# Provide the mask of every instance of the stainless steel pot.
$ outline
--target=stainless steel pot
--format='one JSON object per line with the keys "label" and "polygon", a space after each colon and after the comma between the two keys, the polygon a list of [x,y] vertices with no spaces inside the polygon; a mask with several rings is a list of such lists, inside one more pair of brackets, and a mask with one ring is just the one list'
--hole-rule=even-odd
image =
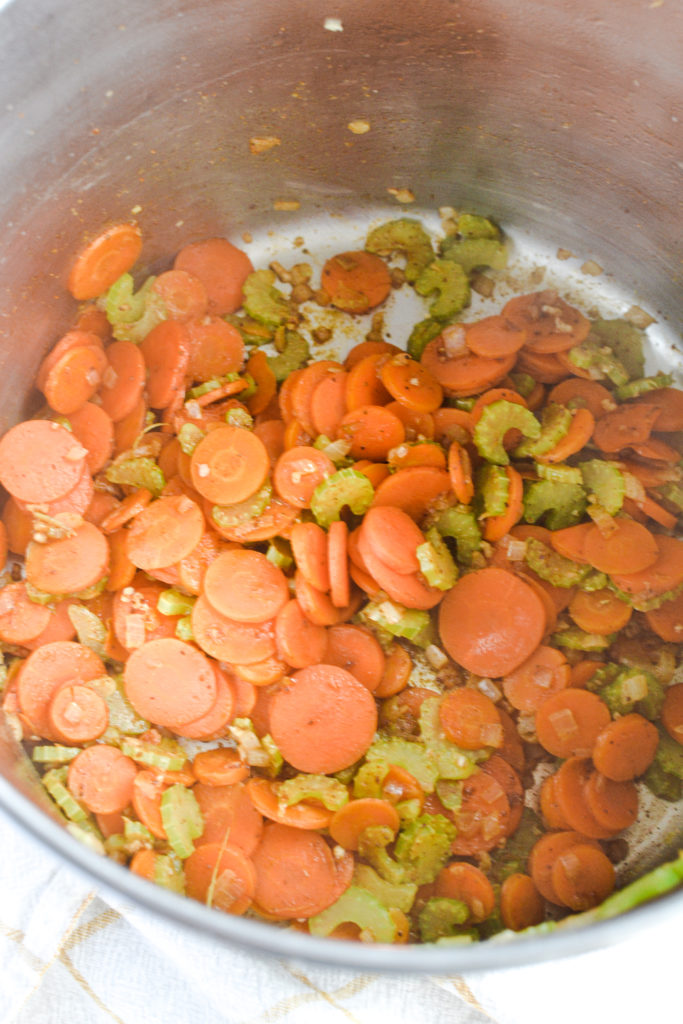
{"label": "stainless steel pot", "polygon": [[[275,230],[292,238],[301,223],[339,223],[397,205],[388,188],[411,188],[420,209],[455,204],[492,215],[512,231],[523,231],[553,252],[559,244],[608,268],[607,279],[648,309],[664,327],[680,325],[683,246],[681,241],[683,8],[669,0],[478,0],[477,4],[456,0],[336,0],[331,4],[309,0],[160,0],[146,4],[109,0],[85,7],[70,0],[12,0],[0,8],[0,360],[1,430],[32,410],[30,384],[41,357],[72,319],[73,307],[63,288],[70,256],[88,230],[135,213],[144,231],[147,264],[153,269],[183,243],[208,235]],[[100,882],[179,924],[252,949],[356,967],[433,973],[525,963],[596,947],[683,909],[683,892],[604,925],[536,940],[462,948],[375,948],[309,938],[208,910],[150,885],[81,846],[50,818],[11,738],[4,732],[0,743],[0,804],[40,841]],[[251,152],[250,138],[277,138],[279,142],[263,152]],[[357,135],[348,124],[366,121],[370,130]]]}

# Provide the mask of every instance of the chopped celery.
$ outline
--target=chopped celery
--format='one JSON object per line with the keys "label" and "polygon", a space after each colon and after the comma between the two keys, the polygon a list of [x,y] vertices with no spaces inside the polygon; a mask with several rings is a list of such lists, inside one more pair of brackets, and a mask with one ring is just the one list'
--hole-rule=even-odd
{"label": "chopped celery", "polygon": [[352,461],[348,456],[351,446],[349,441],[342,439],[332,441],[325,435],[319,435],[313,443],[313,447],[324,452],[332,461],[337,469],[351,465]]}
{"label": "chopped celery", "polygon": [[423,814],[401,828],[394,847],[394,858],[404,870],[405,881],[411,881],[419,885],[426,884],[433,881],[448,859],[452,843],[455,838],[457,830],[454,824],[441,814]]}
{"label": "chopped celery", "polygon": [[340,519],[342,509],[348,506],[354,515],[363,515],[370,506],[374,497],[374,488],[366,475],[351,468],[344,468],[331,475],[316,487],[311,499],[310,507],[317,523],[324,528],[328,528],[331,523]]}
{"label": "chopped celery", "polygon": [[435,788],[435,790],[444,807],[451,811],[457,811],[461,808],[462,802],[462,787],[458,780],[446,779],[438,779]]}
{"label": "chopped celery", "polygon": [[508,474],[505,467],[490,463],[485,463],[477,471],[475,475],[475,487],[476,501],[480,519],[499,516],[505,513],[508,502],[510,485]]}
{"label": "chopped celery", "polygon": [[368,602],[362,610],[361,616],[392,636],[401,637],[421,647],[429,645],[433,638],[432,621],[427,611],[406,608],[393,602],[388,597],[383,600]]}
{"label": "chopped celery", "polygon": [[356,924],[360,928],[364,939],[382,943],[392,943],[396,936],[396,925],[389,911],[372,892],[352,884],[332,905],[308,919],[309,933],[318,936],[328,936],[340,925],[346,923]]}
{"label": "chopped celery", "polygon": [[421,740],[435,762],[439,779],[462,780],[472,775],[478,763],[489,758],[490,751],[486,748],[471,750],[464,750],[446,738],[440,723],[439,712],[441,697],[436,695],[432,698],[426,698],[421,704],[419,718]]}
{"label": "chopped celery", "polygon": [[[629,378],[643,378],[645,364],[643,348],[644,336],[643,331],[628,321],[621,319],[596,319],[591,324],[590,341],[595,342],[603,348],[609,348],[624,369]],[[613,380],[615,384],[619,385],[619,381]]]}
{"label": "chopped celery", "polygon": [[101,832],[96,827],[90,820],[84,820],[77,823],[72,821],[68,822],[65,827],[68,832],[80,842],[94,852],[101,856],[106,856],[106,851],[105,846]]}
{"label": "chopped celery", "polygon": [[161,818],[170,845],[174,853],[182,860],[190,856],[194,850],[193,840],[200,837],[204,829],[204,821],[196,798],[190,788],[176,783],[163,792],[161,799]]}
{"label": "chopped celery", "polygon": [[196,599],[171,587],[161,592],[157,601],[157,609],[163,616],[184,616],[190,614]]}
{"label": "chopped celery", "polygon": [[669,802],[677,802],[683,794],[683,746],[661,729],[660,738],[653,762],[643,776],[643,780],[648,787],[655,795]]}
{"label": "chopped celery", "polygon": [[87,820],[88,816],[87,812],[73,796],[67,787],[67,777],[68,769],[64,767],[50,769],[42,778],[43,785],[56,804],[68,819],[74,822],[81,822]]}
{"label": "chopped celery", "polygon": [[269,541],[266,557],[269,561],[278,568],[285,570],[291,568],[294,562],[289,542],[280,537],[276,537]]}
{"label": "chopped celery", "polygon": [[243,501],[232,505],[213,505],[211,512],[211,517],[220,528],[227,530],[243,524],[260,515],[266,508],[270,502],[272,495],[272,484],[269,478],[264,483],[258,491]]}
{"label": "chopped celery", "polygon": [[226,384],[235,382],[239,379],[239,375],[233,371],[222,376],[217,376],[189,389],[187,394],[189,399],[197,399],[218,389]]}
{"label": "chopped celery", "polygon": [[630,605],[636,610],[642,612],[650,611],[659,608],[668,601],[678,596],[683,592],[683,584],[663,594],[649,598],[644,596],[632,595],[620,590],[610,578],[608,585],[621,600]]}
{"label": "chopped celery", "polygon": [[536,387],[536,382],[532,376],[523,372],[516,372],[509,375],[514,385],[515,390],[525,399],[529,397]]}
{"label": "chopped celery", "polygon": [[525,559],[527,563],[540,577],[556,586],[568,588],[578,585],[591,571],[590,566],[578,564],[561,555],[545,544],[535,538],[528,538],[526,548]]}
{"label": "chopped celery", "polygon": [[668,387],[674,383],[674,379],[673,375],[665,373],[659,373],[653,376],[637,378],[632,380],[628,383],[617,388],[616,393],[616,397],[621,401],[629,400],[644,394],[663,388]]}
{"label": "chopped celery", "polygon": [[436,527],[441,535],[455,540],[458,561],[466,565],[470,564],[474,553],[480,550],[482,539],[481,531],[473,511],[469,506],[459,505],[445,509],[437,521]]}
{"label": "chopped celery", "polygon": [[261,739],[261,744],[263,749],[266,753],[268,758],[268,768],[269,774],[273,777],[277,776],[284,762],[282,754],[270,734],[265,734]]}
{"label": "chopped celery", "polygon": [[511,460],[503,445],[506,433],[511,429],[519,430],[527,439],[537,440],[541,433],[541,425],[531,411],[524,406],[502,399],[485,406],[473,432],[473,441],[481,456],[490,462],[507,466]]}
{"label": "chopped celery", "polygon": [[80,753],[81,747],[71,747],[60,745],[39,745],[34,748],[31,754],[32,760],[38,763],[47,764],[62,765],[69,762]]}
{"label": "chopped celery", "polygon": [[337,811],[348,802],[349,796],[347,788],[334,778],[319,774],[299,774],[294,777],[277,784],[277,795],[279,803],[289,806],[305,800],[312,800],[320,803],[329,810]]}
{"label": "chopped celery", "polygon": [[537,841],[545,832],[544,826],[537,814],[528,807],[524,807],[519,825],[512,836],[508,837],[504,846],[495,849],[490,853],[491,865],[489,873],[493,882],[502,883],[507,876],[519,872],[526,872],[528,859],[532,849]]}
{"label": "chopped celery", "polygon": [[[651,721],[655,721],[659,718],[665,694],[664,688],[652,673],[638,666],[622,669],[613,679],[597,690],[598,695],[604,700],[613,715],[623,715],[635,710]],[[638,693],[645,687],[645,694],[638,697]]]}
{"label": "chopped celery", "polygon": [[442,590],[450,590],[458,579],[458,569],[447,546],[436,528],[427,529],[425,542],[415,549],[421,572],[429,585]]}
{"label": "chopped celery", "polygon": [[247,317],[233,314],[228,314],[222,318],[236,328],[241,334],[245,344],[252,346],[262,346],[273,340],[273,331],[261,324]]}
{"label": "chopped celery", "polygon": [[228,425],[239,427],[245,429],[252,429],[254,425],[254,419],[247,410],[237,406],[228,409],[225,415],[225,420]]}
{"label": "chopped celery", "polygon": [[175,630],[175,634],[177,638],[186,642],[194,642],[194,634],[192,624],[192,618],[190,614],[179,619],[176,624]]}
{"label": "chopped celery", "polygon": [[457,222],[457,233],[467,238],[478,239],[498,239],[502,236],[499,228],[493,221],[480,215],[464,212],[458,215]]}
{"label": "chopped celery", "polygon": [[683,487],[679,484],[672,482],[662,486],[657,489],[658,494],[665,500],[677,508],[679,512],[683,512]]}
{"label": "chopped celery", "polygon": [[535,470],[539,479],[555,483],[572,484],[581,484],[583,479],[582,474],[580,469],[576,467],[571,467],[564,464],[550,464],[536,463]]}
{"label": "chopped celery", "polygon": [[121,740],[121,748],[122,752],[137,762],[157,769],[161,771],[181,771],[187,760],[187,755],[183,749],[177,741],[167,737],[162,738],[156,743],[149,741],[143,740],[135,736],[124,736]]}
{"label": "chopped celery", "polygon": [[414,283],[423,269],[435,259],[431,239],[419,221],[408,218],[399,218],[385,223],[370,231],[367,237],[365,247],[368,252],[388,257],[398,253],[405,256],[405,278],[410,283]]}
{"label": "chopped celery", "polygon": [[105,471],[106,479],[111,483],[138,488],[144,488],[150,491],[154,497],[159,497],[166,484],[163,472],[154,460],[149,456],[134,457],[129,453],[125,453],[111,464]]}
{"label": "chopped celery", "polygon": [[230,736],[236,743],[241,759],[251,766],[262,768],[273,778],[277,776],[283,763],[283,758],[277,746],[269,734],[260,737],[256,734],[252,721],[248,718],[236,718],[229,727]]}
{"label": "chopped celery", "polygon": [[590,336],[579,345],[570,349],[568,353],[569,360],[577,367],[589,372],[591,379],[600,380],[607,378],[618,387],[624,384],[629,380],[629,374],[622,363],[613,353],[612,349],[596,340]]}
{"label": "chopped celery", "polygon": [[353,795],[356,799],[369,797],[374,798],[384,798],[382,784],[391,766],[385,762],[378,760],[376,761],[367,761],[358,768],[353,779]]}
{"label": "chopped celery", "polygon": [[624,476],[619,467],[616,463],[601,459],[593,459],[579,464],[579,466],[585,486],[609,515],[614,516],[622,507],[626,488]]}
{"label": "chopped celery", "polygon": [[429,793],[434,791],[434,787],[439,774],[434,755],[421,744],[407,740],[396,738],[381,738],[374,741],[366,753],[366,763],[380,762],[384,766],[394,764],[406,770],[413,776],[424,791]]}
{"label": "chopped celery", "polygon": [[154,837],[147,827],[140,822],[124,816],[124,838],[128,843],[130,848],[133,850],[144,848],[152,848],[154,845]]}
{"label": "chopped celery", "polygon": [[119,730],[129,736],[140,735],[149,730],[150,724],[146,719],[139,717],[125,695],[122,677],[114,677],[115,688],[105,697],[109,710],[109,722],[110,728]]}
{"label": "chopped celery", "polygon": [[428,317],[414,325],[408,338],[406,348],[409,355],[414,359],[419,361],[426,346],[440,334],[444,327],[444,322]]}
{"label": "chopped celery", "polygon": [[470,287],[467,275],[460,264],[449,259],[436,259],[421,272],[414,283],[417,293],[426,297],[436,292],[438,297],[431,302],[429,309],[430,316],[437,320],[449,320],[467,306],[470,300]]}
{"label": "chopped celery", "polygon": [[458,929],[466,922],[470,915],[469,906],[461,900],[444,897],[430,897],[418,914],[418,924],[420,932],[421,941],[425,943],[431,943],[441,938],[448,937],[458,934]]}
{"label": "chopped celery", "polygon": [[98,616],[85,606],[78,604],[70,604],[66,612],[76,631],[79,643],[89,648],[103,660],[107,660],[107,628]]}
{"label": "chopped celery", "polygon": [[205,436],[205,432],[200,429],[196,424],[187,422],[181,426],[177,436],[183,454],[192,455],[196,447]]}
{"label": "chopped celery", "polygon": [[267,356],[267,363],[274,374],[278,383],[282,383],[292,372],[302,366],[310,357],[310,348],[308,342],[299,332],[292,330],[285,330],[285,346],[277,356]]}
{"label": "chopped celery", "polygon": [[498,239],[481,237],[475,238],[463,238],[459,239],[449,235],[442,243],[441,248],[445,258],[461,266],[465,274],[470,275],[475,269],[486,267],[496,270],[503,270],[507,266],[508,254],[506,244]]}
{"label": "chopped celery", "polygon": [[556,645],[570,649],[588,652],[598,652],[607,649],[613,642],[615,638],[614,634],[607,635],[589,634],[578,628],[571,627],[565,630],[560,630],[553,634],[552,639]]}
{"label": "chopped celery", "polygon": [[608,583],[608,577],[603,573],[597,570],[592,570],[589,574],[582,579],[579,585],[580,589],[588,592],[592,592],[604,589]]}
{"label": "chopped celery", "polygon": [[159,885],[171,891],[181,895],[185,895],[185,880],[182,865],[172,856],[159,853],[155,854],[154,871],[154,882]]}
{"label": "chopped celery", "polygon": [[524,518],[527,523],[535,523],[541,520],[548,529],[555,530],[578,524],[583,518],[587,504],[586,495],[580,483],[557,480],[542,479],[538,481],[526,482],[524,488]]}
{"label": "chopped celery", "polygon": [[522,458],[530,456],[534,458],[542,457],[552,451],[567,433],[572,422],[572,414],[570,410],[563,406],[556,403],[550,403],[543,409],[540,434],[523,442],[515,449],[513,454],[517,458]]}
{"label": "chopped celery", "polygon": [[137,292],[134,292],[134,278],[128,273],[124,273],[109,289],[104,298],[104,311],[112,327],[112,333],[117,340],[128,340],[138,345],[154,327],[167,318],[168,312],[161,296],[153,291],[154,277],[149,277]]}
{"label": "chopped celery", "polygon": [[385,907],[398,909],[404,913],[409,913],[417,893],[417,885],[409,882],[400,884],[394,884],[384,879],[369,865],[357,862],[353,877],[353,884],[373,894]]}
{"label": "chopped celery", "polygon": [[275,287],[276,275],[272,270],[262,269],[251,272],[246,279],[243,286],[243,307],[248,316],[257,322],[273,330],[286,322],[291,314],[291,304],[280,290]]}

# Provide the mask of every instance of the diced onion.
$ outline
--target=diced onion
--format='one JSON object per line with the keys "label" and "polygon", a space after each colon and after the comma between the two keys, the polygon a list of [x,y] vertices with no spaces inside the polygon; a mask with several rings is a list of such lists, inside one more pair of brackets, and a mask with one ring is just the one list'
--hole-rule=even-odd
{"label": "diced onion", "polygon": [[495,702],[497,702],[502,699],[502,693],[499,687],[490,679],[486,678],[481,678],[477,684],[477,689],[485,695]]}
{"label": "diced onion", "polygon": [[457,324],[445,327],[441,334],[443,350],[449,358],[454,358],[464,354],[467,350],[465,328],[461,325]]}
{"label": "diced onion", "polygon": [[425,651],[425,657],[433,668],[437,670],[443,667],[448,661],[448,657],[440,648],[433,644],[430,644]]}
{"label": "diced onion", "polygon": [[578,724],[572,712],[568,707],[549,714],[549,719],[557,735],[561,739],[567,739],[574,735],[578,732]]}
{"label": "diced onion", "polygon": [[538,666],[534,669],[533,676],[534,684],[543,689],[549,689],[552,684],[554,675],[553,671],[551,668],[544,666]]}
{"label": "diced onion", "polygon": [[647,679],[645,675],[640,674],[628,677],[621,683],[621,693],[623,698],[630,702],[634,702],[644,699],[648,694],[648,686]]}

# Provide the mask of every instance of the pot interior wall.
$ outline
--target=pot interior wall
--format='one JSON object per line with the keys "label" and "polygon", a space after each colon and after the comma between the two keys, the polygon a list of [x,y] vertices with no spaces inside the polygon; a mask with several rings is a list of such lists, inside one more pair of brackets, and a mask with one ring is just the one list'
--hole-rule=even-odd
{"label": "pot interior wall", "polygon": [[[179,0],[145,4],[107,0],[89,7],[52,0],[14,0],[0,10],[0,227],[0,430],[31,409],[30,385],[40,358],[74,319],[75,305],[63,291],[70,256],[86,235],[110,220],[136,218],[144,231],[147,268],[158,269],[182,244],[207,235],[294,229],[299,220],[325,214],[341,217],[368,208],[400,209],[388,188],[411,189],[417,210],[454,204],[493,216],[503,224],[595,260],[661,322],[680,322],[682,153],[678,107],[683,90],[683,9],[678,5],[606,0],[508,0],[336,1],[334,6],[302,0]],[[3,772],[24,790],[9,743],[0,747]],[[254,138],[278,139],[266,152],[252,152]],[[360,120],[370,127],[360,135],[348,127]]]}

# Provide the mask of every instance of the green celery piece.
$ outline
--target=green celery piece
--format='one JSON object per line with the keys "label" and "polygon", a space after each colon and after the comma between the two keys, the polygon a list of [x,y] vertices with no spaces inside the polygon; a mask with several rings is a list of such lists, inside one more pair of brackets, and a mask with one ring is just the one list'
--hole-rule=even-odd
{"label": "green celery piece", "polygon": [[333,811],[338,810],[348,802],[349,796],[347,788],[334,778],[319,774],[301,774],[277,784],[277,794],[278,802],[290,806],[304,800],[313,800],[319,802],[326,808]]}
{"label": "green celery piece", "polygon": [[660,729],[660,738],[653,762],[643,776],[643,780],[655,796],[670,802],[677,802],[683,794],[683,747],[662,729]]}
{"label": "green celery piece", "polygon": [[378,761],[385,765],[394,764],[405,769],[415,778],[423,790],[428,793],[433,792],[436,781],[439,776],[438,768],[432,752],[428,750],[421,744],[407,740],[396,738],[381,738],[374,741],[366,753],[366,762],[370,763]]}
{"label": "green celery piece", "polygon": [[106,697],[109,713],[109,723],[110,727],[130,736],[140,735],[148,731],[151,724],[137,714],[125,695],[122,677],[114,677],[115,687]]}
{"label": "green celery piece", "polygon": [[163,771],[181,771],[187,760],[187,755],[178,742],[170,738],[165,737],[156,743],[143,740],[136,736],[123,736],[121,740],[121,751],[135,761]]}
{"label": "green celery piece", "polygon": [[440,939],[458,934],[458,929],[468,920],[470,913],[468,905],[463,901],[446,897],[430,897],[418,914],[418,924],[421,939],[423,943],[432,943]]}
{"label": "green celery piece", "polygon": [[190,856],[194,850],[193,840],[200,837],[204,829],[204,821],[196,798],[189,787],[179,784],[175,784],[165,790],[161,798],[161,818],[170,845],[174,853],[182,860]]}
{"label": "green celery piece", "polygon": [[282,754],[270,734],[265,734],[261,739],[261,746],[266,753],[269,759],[268,772],[271,777],[276,777],[279,773],[284,761]]}
{"label": "green celery piece", "polygon": [[206,435],[196,424],[186,422],[181,427],[177,435],[180,446],[184,454],[191,455],[199,443]]}
{"label": "green celery piece", "polygon": [[414,325],[408,338],[406,346],[408,354],[414,359],[419,361],[427,345],[439,335],[445,326],[444,322],[428,317]]}
{"label": "green celery piece", "polygon": [[626,490],[625,477],[616,463],[600,459],[593,459],[579,464],[579,468],[583,478],[584,485],[609,515],[614,516],[621,510]]}
{"label": "green celery piece", "polygon": [[550,403],[543,409],[540,432],[535,438],[531,437],[519,445],[513,453],[516,458],[524,458],[530,456],[534,458],[541,457],[549,453],[565,437],[572,423],[572,414],[570,410],[563,406],[556,403]]}
{"label": "green celery piece", "polygon": [[358,862],[354,870],[353,883],[374,895],[384,907],[399,910],[406,914],[410,912],[418,889],[417,885],[413,883],[393,884],[384,879],[369,865]]}
{"label": "green celery piece", "polygon": [[81,843],[100,856],[106,856],[106,850],[101,832],[90,819],[77,822],[69,821],[65,827],[68,832]]}
{"label": "green celery piece", "polygon": [[524,398],[528,398],[536,387],[536,382],[532,376],[523,372],[516,372],[509,375],[514,385],[516,391]]}
{"label": "green celery piece", "polygon": [[266,556],[271,563],[282,570],[287,570],[291,568],[294,563],[290,544],[282,538],[277,537],[269,541]]}
{"label": "green celery piece", "polygon": [[605,589],[608,583],[608,577],[603,573],[597,570],[592,570],[579,584],[580,589],[588,592],[592,592]]}
{"label": "green celery piece", "polygon": [[185,879],[183,870],[181,864],[175,860],[172,856],[159,853],[155,855],[154,870],[154,882],[159,885],[167,889],[180,895],[185,895]]}
{"label": "green celery piece", "polygon": [[433,640],[433,627],[431,619],[427,611],[412,609],[407,609],[387,598],[383,600],[368,602],[362,610],[361,617],[391,636],[400,637],[409,641],[419,647],[427,647]]}
{"label": "green celery piece", "polygon": [[490,462],[505,466],[509,464],[510,458],[503,445],[504,437],[509,429],[517,429],[528,439],[535,440],[539,438],[541,433],[541,425],[532,412],[524,406],[501,399],[485,406],[473,432],[473,441],[481,456]]}
{"label": "green celery piece", "polygon": [[534,468],[539,479],[555,483],[572,484],[581,484],[583,479],[581,471],[578,467],[573,467],[562,464],[550,464],[536,463]]}
{"label": "green celery piece", "polygon": [[672,482],[663,485],[657,488],[657,493],[665,500],[677,508],[679,515],[683,510],[683,487],[679,484]]}
{"label": "green celery piece", "polygon": [[612,349],[589,335],[583,343],[570,349],[568,353],[568,358],[576,367],[586,370],[590,373],[591,379],[600,380],[607,378],[617,387],[626,384],[629,379],[629,374],[623,364],[614,354]]}
{"label": "green celery piece", "polygon": [[446,509],[439,517],[436,524],[437,529],[441,535],[455,540],[458,561],[466,566],[470,564],[474,553],[480,550],[482,539],[481,531],[473,511],[469,506],[457,505]]}
{"label": "green celery piece", "polygon": [[89,648],[103,660],[107,660],[107,628],[98,616],[85,606],[78,604],[70,604],[67,610],[68,617],[76,631],[78,640],[82,645]]}
{"label": "green celery piece", "polygon": [[132,275],[124,273],[110,288],[102,300],[98,300],[98,304],[103,307],[108,320],[112,326],[112,333],[117,340],[126,340],[139,344],[151,330],[168,317],[168,311],[162,298],[151,289],[156,277],[149,277],[137,292],[134,292],[134,281]]}
{"label": "green celery piece", "polygon": [[225,414],[225,420],[228,425],[239,427],[246,429],[253,429],[254,423],[253,418],[247,410],[239,407],[234,407],[227,410]]}
{"label": "green celery piece", "polygon": [[451,811],[459,811],[462,805],[462,786],[458,780],[447,779],[439,778],[435,786],[435,791],[444,806]]}
{"label": "green celery piece", "polygon": [[675,383],[673,375],[664,373],[659,373],[653,376],[637,378],[616,389],[616,397],[621,401],[625,401],[656,390],[670,386]]}
{"label": "green celery piece", "polygon": [[74,759],[81,751],[81,747],[70,747],[62,745],[38,745],[32,750],[31,757],[34,762],[44,764],[62,765],[68,763]]}
{"label": "green celery piece", "polygon": [[432,527],[426,531],[426,541],[415,549],[421,572],[429,585],[442,590],[448,590],[452,588],[457,580],[459,573],[456,565],[447,546],[436,528]]}
{"label": "green celery piece", "polygon": [[[664,689],[652,673],[640,667],[629,667],[618,672],[615,678],[608,682],[597,691],[599,696],[608,706],[612,715],[623,715],[635,710],[640,714],[652,721],[656,721],[659,716],[664,699]],[[628,681],[638,677],[643,677],[647,685],[647,696],[638,700],[634,700],[628,696]]]}
{"label": "green celery piece", "polygon": [[424,297],[437,293],[437,298],[430,303],[429,315],[436,320],[450,320],[470,303],[470,287],[467,275],[460,264],[449,259],[436,259],[421,272],[415,282],[415,290]]}
{"label": "green celery piece", "polygon": [[506,244],[499,239],[487,238],[463,238],[459,239],[449,235],[443,242],[441,247],[444,257],[461,266],[465,274],[469,275],[477,268],[490,268],[496,270],[503,270],[508,264],[508,252]]}
{"label": "green celery piece", "polygon": [[133,820],[123,816],[124,826],[124,838],[128,843],[130,848],[134,850],[142,848],[153,848],[155,840],[154,837],[147,827],[137,820]]}
{"label": "green celery piece", "polygon": [[266,344],[273,340],[273,330],[259,324],[247,317],[234,314],[227,314],[222,318],[228,323],[235,327],[240,333],[245,343],[251,346],[261,346]]}
{"label": "green celery piece", "polygon": [[287,321],[291,313],[291,305],[285,296],[275,285],[277,279],[275,273],[268,269],[255,270],[247,276],[243,286],[243,307],[249,317],[272,330],[276,329]]}
{"label": "green celery piece", "polygon": [[186,642],[194,642],[194,634],[192,626],[192,618],[190,614],[179,619],[176,624],[175,630],[175,634],[177,638]]}
{"label": "green celery piece", "polygon": [[457,833],[455,825],[443,815],[424,814],[402,827],[395,842],[394,857],[405,872],[406,880],[421,885],[434,881],[450,856],[451,845]]}
{"label": "green celery piece", "polygon": [[580,629],[571,627],[571,628],[554,633],[552,639],[557,646],[588,652],[598,652],[607,649],[614,641],[616,634],[611,634],[607,636],[587,633]]}
{"label": "green celery piece", "polygon": [[534,538],[528,538],[526,548],[525,561],[540,577],[556,586],[567,588],[579,585],[584,578],[591,572],[590,566],[578,564],[564,557],[542,542]]}
{"label": "green celery piece", "polygon": [[389,257],[397,253],[405,256],[405,278],[411,284],[416,281],[419,275],[434,259],[434,253],[430,237],[420,222],[410,218],[398,218],[380,225],[369,232],[365,245],[366,251],[382,256]]}
{"label": "green celery piece", "polygon": [[157,609],[163,616],[184,616],[190,614],[194,606],[195,598],[172,588],[168,588],[160,593],[157,603]]}
{"label": "green celery piece", "polygon": [[338,471],[320,483],[314,491],[311,499],[310,508],[318,525],[326,529],[331,523],[340,519],[342,509],[348,506],[354,515],[363,515],[370,506],[374,497],[374,489],[367,476],[351,468],[345,468]]}
{"label": "green celery piece", "polygon": [[133,457],[128,453],[124,453],[109,466],[105,472],[106,479],[111,483],[139,488],[145,488],[151,492],[154,497],[159,497],[166,484],[163,472],[153,459],[147,456]]}
{"label": "green celery piece", "polygon": [[475,486],[476,504],[480,510],[479,519],[501,516],[507,509],[510,485],[509,478],[505,467],[490,463],[484,463],[475,473]]}
{"label": "green celery piece", "polygon": [[221,529],[230,529],[248,522],[263,513],[270,502],[272,495],[272,483],[268,478],[257,492],[241,502],[230,505],[213,505],[210,516]]}
{"label": "green celery piece", "polygon": [[285,348],[275,356],[267,356],[268,365],[274,374],[278,383],[282,383],[293,371],[301,367],[310,357],[310,348],[308,342],[299,332],[292,330],[285,330]]}
{"label": "green celery piece", "polygon": [[608,584],[609,588],[622,600],[638,611],[643,612],[654,610],[683,593],[683,584],[663,594],[648,598],[635,596],[622,591],[614,584],[613,580],[609,579]]}
{"label": "green celery piece", "polygon": [[597,319],[591,323],[589,339],[604,347],[608,347],[625,370],[629,378],[643,378],[645,365],[643,346],[645,336],[643,331],[631,323],[622,319]]}
{"label": "green celery piece", "polygon": [[309,933],[318,936],[328,936],[341,924],[350,922],[355,924],[375,942],[392,943],[396,936],[396,925],[389,911],[374,894],[356,885],[352,884],[332,905],[308,919]]}
{"label": "green celery piece", "polygon": [[358,855],[369,862],[382,879],[393,885],[402,885],[412,881],[407,877],[405,867],[397,862],[387,851],[386,846],[364,842],[364,834],[359,839]]}
{"label": "green celery piece", "polygon": [[73,796],[67,787],[67,777],[68,769],[64,767],[50,769],[42,778],[42,783],[46,790],[63,813],[70,821],[79,823],[88,819],[88,813]]}
{"label": "green celery piece", "polygon": [[576,525],[583,519],[587,505],[586,495],[582,486],[576,483],[543,479],[538,481],[524,482],[524,518],[527,523],[537,523],[540,519],[547,528],[554,530]]}
{"label": "green celery piece", "polygon": [[501,884],[509,875],[519,872],[526,872],[528,859],[532,849],[536,842],[546,831],[538,814],[529,808],[524,806],[520,822],[514,834],[508,838],[503,846],[495,849],[490,853],[491,863],[489,874],[494,883]]}
{"label": "green celery piece", "polygon": [[480,215],[464,212],[459,214],[457,221],[457,233],[466,238],[479,239],[498,239],[502,236],[499,228],[493,221]]}
{"label": "green celery piece", "polygon": [[353,779],[353,795],[356,799],[369,797],[383,799],[384,795],[382,787],[383,781],[391,767],[389,763],[378,760],[376,761],[367,761],[358,768]]}
{"label": "green celery piece", "polygon": [[239,374],[232,372],[221,376],[217,376],[191,388],[187,393],[188,399],[197,399],[227,384],[235,381],[239,379]]}

